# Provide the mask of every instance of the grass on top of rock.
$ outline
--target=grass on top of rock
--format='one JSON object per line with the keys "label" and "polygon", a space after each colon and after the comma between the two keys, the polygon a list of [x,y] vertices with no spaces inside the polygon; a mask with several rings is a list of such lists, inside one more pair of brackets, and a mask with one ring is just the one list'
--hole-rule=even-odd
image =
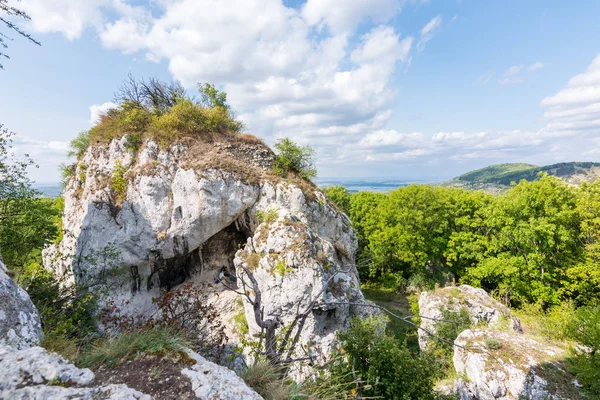
{"label": "grass on top of rock", "polygon": [[187,356],[185,349],[191,347],[186,338],[177,331],[167,327],[156,327],[139,330],[124,332],[114,337],[108,337],[100,340],[78,358],[77,364],[82,367],[96,368],[102,365],[113,367],[117,366],[125,361],[134,359],[142,355],[159,355],[163,357],[171,357],[177,359],[185,359]]}
{"label": "grass on top of rock", "polygon": [[[162,145],[168,146],[175,140],[186,136],[201,137],[210,141],[217,136],[226,136],[240,133],[244,126],[242,122],[236,119],[235,115],[226,101],[226,94],[220,91],[210,84],[198,84],[198,90],[202,98],[198,101],[188,94],[181,84],[165,82],[152,78],[148,81],[139,80],[130,76],[124,82],[115,95],[117,106],[107,111],[89,131],[80,133],[70,144],[70,155],[80,158],[90,145],[109,142],[114,139],[119,139],[126,134],[128,138],[128,149],[134,152],[139,149],[146,138],[150,138]],[[260,141],[245,135],[242,140],[255,143]]]}

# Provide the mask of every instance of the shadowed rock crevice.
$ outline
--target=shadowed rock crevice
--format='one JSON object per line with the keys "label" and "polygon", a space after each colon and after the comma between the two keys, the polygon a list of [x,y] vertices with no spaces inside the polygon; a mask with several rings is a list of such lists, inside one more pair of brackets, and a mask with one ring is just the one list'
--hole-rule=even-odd
{"label": "shadowed rock crevice", "polygon": [[190,251],[185,238],[174,238],[174,247],[178,251],[174,257],[167,259],[157,259],[154,263],[152,273],[147,279],[148,290],[152,289],[156,281],[161,289],[169,290],[191,279],[197,282],[211,283],[217,279],[219,272],[223,269],[235,276],[235,269],[234,260],[236,252],[243,247],[252,233],[246,222],[248,217],[245,212],[241,217],[214,235],[199,247]]}

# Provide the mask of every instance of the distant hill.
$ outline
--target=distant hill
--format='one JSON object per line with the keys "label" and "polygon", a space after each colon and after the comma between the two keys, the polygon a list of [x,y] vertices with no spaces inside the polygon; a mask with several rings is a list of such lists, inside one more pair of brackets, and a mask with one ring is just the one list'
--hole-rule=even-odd
{"label": "distant hill", "polygon": [[517,183],[523,179],[529,181],[537,180],[540,172],[544,172],[562,179],[570,184],[577,185],[583,182],[590,182],[595,180],[600,177],[600,163],[590,162],[569,162],[565,163],[559,163],[546,166],[538,166],[530,164],[520,163],[515,163],[499,164],[468,172],[442,184],[443,186],[452,187],[460,187],[479,190],[484,190],[495,193],[499,192],[509,187],[513,181]]}

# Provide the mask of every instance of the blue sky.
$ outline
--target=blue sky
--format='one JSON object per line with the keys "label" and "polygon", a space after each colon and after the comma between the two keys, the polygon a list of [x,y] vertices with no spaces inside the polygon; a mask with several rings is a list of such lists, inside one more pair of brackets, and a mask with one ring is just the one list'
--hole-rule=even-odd
{"label": "blue sky", "polygon": [[578,160],[600,161],[600,57],[600,2],[444,0],[309,0],[305,1],[259,0],[136,0],[24,0],[17,4],[32,16],[32,22],[23,26],[44,44],[40,48],[17,37],[10,45],[4,71],[0,73],[0,122],[18,134],[15,151],[30,153],[41,166],[31,174],[39,182],[58,181],[57,165],[64,160],[68,141],[91,124],[91,110],[106,110],[116,88],[129,72],[137,76],[179,80],[192,89],[196,81],[211,82],[228,92],[230,101],[251,132],[271,142],[284,135],[317,148],[320,177],[384,177],[400,179],[444,180],[471,169],[502,162],[528,162],[539,164]]}

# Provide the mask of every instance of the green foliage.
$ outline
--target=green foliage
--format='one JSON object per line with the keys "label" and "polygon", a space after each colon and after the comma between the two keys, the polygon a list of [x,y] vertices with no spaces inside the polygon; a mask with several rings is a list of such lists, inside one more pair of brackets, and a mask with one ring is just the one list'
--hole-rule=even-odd
{"label": "green foliage", "polygon": [[336,186],[330,186],[322,189],[323,193],[335,204],[338,209],[348,215],[350,212],[351,197],[350,194],[346,188],[340,185]]}
{"label": "green foliage", "polygon": [[203,84],[199,82],[197,86],[201,96],[201,103],[204,107],[209,108],[214,108],[221,107],[229,110],[229,105],[227,105],[227,96],[225,92],[222,92],[215,88],[215,86],[209,83]]}
{"label": "green foliage", "polygon": [[233,320],[235,327],[239,333],[243,335],[247,335],[249,332],[249,327],[245,312],[243,308],[241,311],[234,315]]}
{"label": "green foliage", "polygon": [[466,253],[468,257],[479,258],[479,262],[466,271],[465,281],[490,290],[496,290],[498,294],[515,304],[531,302],[539,302],[544,305],[559,304],[565,271],[582,257],[582,250],[579,244],[580,219],[576,209],[576,192],[558,178],[544,176],[538,181],[529,183],[524,181],[506,193],[496,198],[493,207],[486,209],[482,223],[485,232],[484,245],[476,249],[478,255]]}
{"label": "green foliage", "polygon": [[75,175],[77,166],[76,163],[66,164],[68,163],[62,163],[60,164],[59,165],[59,169],[61,177],[61,184],[63,188],[65,188],[69,182]]}
{"label": "green foliage", "polygon": [[90,144],[89,137],[89,131],[81,131],[77,136],[77,137],[69,142],[69,149],[68,156],[70,157],[75,156],[77,160],[82,157],[85,153]]}
{"label": "green foliage", "polygon": [[372,389],[363,391],[365,396],[380,396],[387,399],[433,399],[437,398],[433,391],[433,378],[436,373],[434,365],[426,356],[413,354],[403,346],[394,338],[385,334],[385,326],[380,319],[370,318],[365,320],[355,319],[346,333],[337,333],[342,345],[344,358],[340,361],[333,363],[330,369],[332,376],[337,378],[346,377],[347,381],[352,381],[352,369],[360,379],[368,383]]}
{"label": "green foliage", "polygon": [[0,217],[0,247],[5,264],[12,270],[19,271],[31,264],[41,264],[41,251],[45,244],[56,240],[62,233],[58,225],[61,218],[61,200],[45,198],[33,197],[18,199],[0,199],[0,215],[5,214],[5,218]]}
{"label": "green foliage", "polygon": [[125,177],[125,173],[127,172],[127,168],[122,165],[120,160],[117,160],[114,168],[112,178],[111,176],[110,188],[115,192],[117,204],[121,204],[125,199],[128,185],[128,181]]}
{"label": "green foliage", "polygon": [[315,151],[309,146],[300,146],[287,138],[283,138],[278,140],[274,145],[277,155],[274,165],[274,170],[278,175],[285,176],[291,172],[298,174],[301,178],[309,180],[315,178],[317,174],[315,163]]}
{"label": "green foliage", "polygon": [[502,348],[502,343],[498,340],[494,338],[485,338],[484,343],[487,349],[494,350],[498,350]]}
{"label": "green foliage", "polygon": [[86,148],[90,141],[104,143],[127,134],[128,140],[127,149],[135,153],[140,148],[146,136],[152,137],[162,145],[170,145],[173,139],[183,136],[238,133],[243,129],[243,123],[236,120],[235,116],[226,102],[226,94],[219,91],[209,84],[199,87],[202,97],[201,103],[197,103],[187,95],[182,86],[177,83],[167,83],[154,79],[139,81],[130,76],[124,83],[116,95],[119,105],[102,116],[99,123],[91,129],[87,135],[83,133],[73,142],[76,155],[84,154],[78,149]]}
{"label": "green foliage", "polygon": [[539,179],[541,173],[547,174],[559,177],[567,177],[573,174],[585,172],[586,169],[600,166],[600,163],[586,162],[571,162],[567,163],[559,163],[541,167],[529,164],[516,163],[512,164],[501,164],[489,166],[485,168],[469,172],[454,179],[460,182],[466,182],[470,184],[477,184],[492,183],[509,186],[513,182],[519,182],[522,180],[533,181]]}
{"label": "green foliage", "polygon": [[359,240],[358,260],[359,270],[363,277],[390,282],[396,281],[400,289],[404,285],[428,289],[452,280],[471,284],[488,290],[508,304],[519,306],[529,303],[539,303],[544,309],[571,298],[578,305],[591,303],[600,296],[600,244],[600,182],[575,188],[554,177],[544,175],[538,181],[528,182],[524,181],[498,196],[458,189],[413,185],[398,189],[386,195],[363,192],[349,195],[349,215]]}
{"label": "green foliage", "polygon": [[142,133],[138,132],[133,132],[135,133],[130,133],[126,135],[127,141],[125,145],[125,147],[127,150],[135,155],[143,145],[143,140]]}
{"label": "green foliage", "polygon": [[170,328],[161,327],[157,327],[129,332],[125,332],[113,337],[104,338],[98,341],[80,355],[77,364],[82,367],[92,368],[96,368],[102,365],[106,365],[110,367],[115,367],[127,360],[131,360],[143,355],[158,355],[163,356],[181,357],[185,350],[189,345],[185,337],[181,336],[177,331]]}
{"label": "green foliage", "polygon": [[293,271],[293,269],[289,267],[288,268],[284,259],[280,259],[275,265],[271,273],[274,276],[278,276],[283,277],[287,274]]}
{"label": "green foliage", "polygon": [[56,340],[62,338],[66,340],[75,338],[80,339],[86,338],[95,332],[96,324],[92,315],[96,309],[96,301],[91,292],[84,287],[76,286],[58,278],[39,264],[31,264],[18,275],[18,283],[26,290],[39,313],[45,335]]}
{"label": "green foliage", "polygon": [[600,384],[598,372],[600,369],[600,306],[587,306],[582,307],[575,311],[573,317],[569,320],[567,328],[567,336],[575,340],[587,348],[585,352],[577,352],[569,363],[570,370],[576,375],[578,380],[591,395],[600,396]]}
{"label": "green foliage", "polygon": [[270,224],[274,222],[278,219],[279,215],[279,214],[278,210],[274,208],[271,208],[267,210],[260,210],[256,211],[255,215],[259,223],[263,223]]}

